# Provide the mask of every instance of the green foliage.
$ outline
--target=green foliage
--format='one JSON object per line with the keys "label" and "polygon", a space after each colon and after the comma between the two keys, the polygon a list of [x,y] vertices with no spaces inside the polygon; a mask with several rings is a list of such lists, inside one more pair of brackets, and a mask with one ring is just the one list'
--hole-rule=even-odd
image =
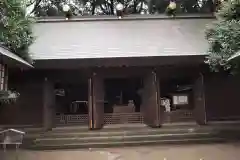
{"label": "green foliage", "polygon": [[235,65],[237,64],[230,63],[228,60],[230,57],[240,50],[240,0],[230,0],[222,3],[220,9],[216,15],[217,15],[217,21],[207,28],[206,33],[206,38],[208,41],[210,45],[209,50],[209,55],[207,58],[207,62],[210,66],[213,71],[228,70],[232,69],[237,66]]}
{"label": "green foliage", "polygon": [[219,11],[218,10],[217,16],[220,20],[221,19],[228,21],[226,20],[240,20],[240,0],[230,0],[223,2],[222,6]]}
{"label": "green foliage", "polygon": [[[157,13],[163,14],[169,4],[169,0],[71,0],[71,4],[69,0],[31,0],[36,2],[33,10],[32,11],[33,14],[38,17],[53,16],[63,16],[62,7],[63,4],[67,4],[70,6],[73,16],[92,15],[113,15],[117,13],[114,12],[116,4],[120,2],[124,5],[124,14],[138,14],[142,13],[155,14],[159,14]],[[177,5],[176,14],[193,13],[212,13],[212,9],[214,5],[212,0],[205,0],[201,1],[197,0],[178,0]]]}
{"label": "green foliage", "polygon": [[24,59],[28,61],[32,61],[31,60],[28,53],[28,47],[33,43],[34,39],[32,32],[31,26],[34,21],[32,18],[25,15],[25,9],[22,5],[23,0],[1,0],[0,3],[0,44],[8,48],[14,53],[18,55]]}

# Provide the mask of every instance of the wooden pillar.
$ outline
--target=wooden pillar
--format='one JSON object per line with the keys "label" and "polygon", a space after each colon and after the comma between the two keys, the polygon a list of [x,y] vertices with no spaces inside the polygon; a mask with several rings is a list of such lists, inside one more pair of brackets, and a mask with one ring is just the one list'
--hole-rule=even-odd
{"label": "wooden pillar", "polygon": [[93,116],[93,97],[92,82],[92,77],[91,77],[89,78],[88,79],[88,108],[89,122],[89,129],[94,129],[94,125],[93,121],[94,123]]}
{"label": "wooden pillar", "polygon": [[152,127],[160,127],[162,123],[162,118],[159,116],[163,115],[161,114],[160,101],[159,82],[157,75],[155,71],[150,71],[152,72],[147,73],[143,81],[144,81],[144,85],[142,97],[142,109],[144,117],[144,120],[146,124]]}
{"label": "wooden pillar", "polygon": [[101,129],[103,127],[104,123],[104,85],[103,78],[99,75],[96,73],[94,73],[92,77],[92,111],[93,127],[91,128],[96,129]]}
{"label": "wooden pillar", "polygon": [[43,129],[46,130],[51,130],[53,128],[55,115],[55,97],[54,88],[54,84],[46,78],[44,79],[43,90]]}
{"label": "wooden pillar", "polygon": [[206,124],[207,120],[206,122],[206,117],[205,100],[204,83],[204,77],[201,73],[200,75],[196,80],[193,88],[194,96],[194,115],[195,119],[198,124],[202,125]]}
{"label": "wooden pillar", "polygon": [[8,68],[6,64],[5,66],[4,69],[5,67],[4,72],[5,72],[4,79],[4,90],[7,91],[8,89]]}

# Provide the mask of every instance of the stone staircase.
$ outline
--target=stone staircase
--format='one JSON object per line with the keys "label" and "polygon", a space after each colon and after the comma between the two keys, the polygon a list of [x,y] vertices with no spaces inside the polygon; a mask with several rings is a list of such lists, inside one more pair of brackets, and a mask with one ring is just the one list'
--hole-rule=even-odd
{"label": "stone staircase", "polygon": [[85,127],[59,127],[55,128],[51,131],[45,132],[33,132],[26,135],[24,142],[23,147],[29,149],[62,149],[85,148],[113,147],[126,146],[151,145],[160,144],[166,144],[201,143],[223,142],[238,139],[240,135],[240,129],[236,131],[236,126],[228,125],[225,126],[217,125],[199,126],[195,124],[187,125],[168,125],[161,128],[151,128],[146,126],[140,125],[124,125],[120,126],[118,125],[102,128],[104,129],[90,131]]}

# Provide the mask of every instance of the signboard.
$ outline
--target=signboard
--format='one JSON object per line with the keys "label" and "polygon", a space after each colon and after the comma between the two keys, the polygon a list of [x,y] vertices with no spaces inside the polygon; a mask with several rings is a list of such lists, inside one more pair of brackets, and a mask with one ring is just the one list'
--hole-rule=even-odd
{"label": "signboard", "polygon": [[174,95],[173,98],[173,104],[176,105],[187,105],[188,103],[188,95]]}

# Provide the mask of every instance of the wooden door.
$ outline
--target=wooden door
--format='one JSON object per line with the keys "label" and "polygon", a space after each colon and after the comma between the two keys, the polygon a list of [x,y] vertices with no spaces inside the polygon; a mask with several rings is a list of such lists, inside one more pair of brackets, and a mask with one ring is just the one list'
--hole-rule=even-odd
{"label": "wooden door", "polygon": [[104,121],[104,85],[103,78],[96,74],[94,74],[92,80],[92,91],[93,102],[92,100],[93,106],[93,128],[95,129],[99,129],[103,127]]}
{"label": "wooden door", "polygon": [[160,102],[159,83],[157,79],[157,76],[155,72],[151,72],[144,77],[143,84],[144,85],[142,99],[142,109],[144,118],[144,122],[148,125],[152,127],[159,127],[161,126],[160,107]]}
{"label": "wooden door", "polygon": [[200,77],[196,79],[193,90],[194,94],[194,116],[196,120],[197,123],[200,124],[206,124],[206,117],[205,104],[204,87],[204,82],[203,75],[200,76]]}

